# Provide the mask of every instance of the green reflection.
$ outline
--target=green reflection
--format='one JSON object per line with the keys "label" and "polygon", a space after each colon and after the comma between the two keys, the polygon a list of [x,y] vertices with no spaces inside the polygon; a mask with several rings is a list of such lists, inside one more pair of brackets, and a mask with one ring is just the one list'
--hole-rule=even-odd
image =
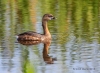
{"label": "green reflection", "polygon": [[[48,24],[48,26],[53,37],[52,41],[54,42],[51,44],[55,44],[57,48],[57,44],[59,44],[61,47],[61,49],[66,49],[66,47],[67,43],[68,43],[74,39],[74,44],[77,45],[78,45],[78,50],[79,50],[83,43],[84,42],[89,43],[87,44],[93,43],[94,39],[96,41],[99,46],[100,42],[100,1],[98,0],[32,0],[0,0],[0,46],[4,46],[10,50],[12,55],[13,51],[13,50],[15,46],[15,35],[19,34],[19,33],[31,30],[33,30],[35,27],[36,20],[38,21],[36,18],[38,13],[39,15],[40,13],[39,17],[43,17],[41,16],[46,13],[50,13],[54,15],[57,19],[54,21],[50,22],[50,24]],[[26,62],[23,67],[25,69],[27,69],[26,73],[30,73],[35,72],[32,70],[33,66],[31,66],[31,62],[28,59],[24,62]],[[72,48],[76,48],[77,48],[77,46],[73,46],[72,44]],[[25,58],[28,54],[25,54],[27,55],[23,57]],[[66,50],[62,51],[64,53],[65,51]],[[31,16],[32,15],[34,16]]]}
{"label": "green reflection", "polygon": [[0,1],[0,40],[3,38],[4,34],[4,30],[5,26],[4,27],[5,21],[5,15],[4,17],[5,9],[5,2],[4,1]]}
{"label": "green reflection", "polygon": [[25,73],[36,73],[35,66],[33,63],[33,61],[32,63],[30,59],[29,58],[29,50],[28,52],[29,48],[25,46],[21,46],[22,54],[21,53],[22,57],[21,59],[22,63],[21,61],[22,68],[22,72]]}
{"label": "green reflection", "polygon": [[[16,0],[18,1],[14,0],[0,0],[0,47],[4,50],[10,51],[6,53],[8,53],[10,58],[9,60],[11,60],[13,57],[15,47],[19,44],[14,43],[16,42],[16,40],[15,36],[20,33],[25,31],[32,30],[33,28],[33,24],[31,23],[30,16],[29,4],[30,4],[29,0]],[[23,65],[23,73],[28,73],[32,72],[30,73],[35,73],[34,68],[34,66],[31,66],[31,62],[29,60],[24,60],[26,61],[22,61],[24,62],[20,64]],[[25,53],[25,52],[24,50],[25,55],[23,59],[25,58],[26,59],[27,56],[25,56],[29,54]],[[27,68],[29,67],[30,69]],[[18,61],[17,59],[16,61]]]}
{"label": "green reflection", "polygon": [[17,3],[17,13],[18,19],[17,17],[18,21],[18,24],[17,22],[18,27],[16,28],[20,28],[21,31],[28,31],[31,27],[30,28],[31,25],[30,20],[29,7],[29,0],[18,0]]}

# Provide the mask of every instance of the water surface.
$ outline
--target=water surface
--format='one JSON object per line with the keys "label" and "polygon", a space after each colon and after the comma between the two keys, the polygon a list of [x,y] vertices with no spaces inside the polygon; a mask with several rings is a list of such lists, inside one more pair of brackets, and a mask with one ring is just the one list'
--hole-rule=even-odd
{"label": "water surface", "polygon": [[[88,0],[61,0],[53,0],[55,1],[49,0],[16,0],[5,0],[7,1],[2,0],[0,3],[0,72],[3,73],[100,73],[100,4],[99,0],[92,1]],[[27,46],[21,44],[17,42],[16,37],[17,34],[27,31],[31,30],[35,31],[39,33],[43,33],[41,23],[41,19],[44,13],[50,13],[54,15],[57,19],[49,22],[48,26],[52,36],[52,40],[50,46],[48,47],[49,53],[48,55],[52,58],[56,58],[56,60],[52,63],[54,64],[48,64],[44,61],[43,56],[43,47],[44,47],[43,43],[37,45]]]}

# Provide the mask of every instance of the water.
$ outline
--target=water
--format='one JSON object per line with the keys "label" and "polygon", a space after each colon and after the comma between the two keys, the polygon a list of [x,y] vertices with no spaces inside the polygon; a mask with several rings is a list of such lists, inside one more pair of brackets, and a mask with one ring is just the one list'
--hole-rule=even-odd
{"label": "water", "polygon": [[[3,73],[100,73],[100,23],[100,2],[97,0],[93,1],[87,0],[60,0],[53,0],[55,1],[49,0],[20,0],[14,1],[16,0],[4,1],[2,0],[0,3],[0,72]],[[42,56],[46,56],[42,54],[44,47],[43,43],[37,45],[27,46],[22,45],[18,43],[15,37],[18,34],[27,31],[32,30],[41,33],[43,33],[41,23],[41,19],[44,13],[50,13],[54,15],[57,19],[49,22],[48,26],[52,36],[52,40],[50,46],[46,47],[48,48],[48,53],[49,57],[44,57]],[[46,58],[53,59],[54,59],[53,64],[48,64],[45,62]]]}

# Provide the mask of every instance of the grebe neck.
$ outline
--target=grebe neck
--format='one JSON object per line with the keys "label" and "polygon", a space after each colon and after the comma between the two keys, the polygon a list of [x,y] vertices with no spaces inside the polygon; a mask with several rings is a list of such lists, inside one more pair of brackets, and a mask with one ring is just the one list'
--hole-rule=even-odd
{"label": "grebe neck", "polygon": [[42,23],[44,35],[48,35],[51,36],[51,35],[48,28],[47,21],[45,20],[43,20]]}

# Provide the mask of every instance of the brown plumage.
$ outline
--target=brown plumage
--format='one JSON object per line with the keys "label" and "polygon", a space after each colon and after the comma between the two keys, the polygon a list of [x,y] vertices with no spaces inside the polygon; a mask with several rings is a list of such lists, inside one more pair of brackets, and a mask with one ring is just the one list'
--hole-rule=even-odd
{"label": "brown plumage", "polygon": [[[55,19],[55,17],[51,14],[45,14],[42,19],[42,24],[44,33],[42,34],[41,34],[31,31],[26,32],[19,34],[17,39],[19,43],[23,44],[24,45],[28,45],[37,44],[37,43],[49,40],[51,40],[51,35],[48,29],[47,23],[49,19],[50,20]],[[34,41],[34,42],[33,43],[33,41]]]}
{"label": "brown plumage", "polygon": [[27,31],[29,32],[25,32],[18,35],[18,39],[16,40],[21,41],[19,40],[24,41],[37,41],[41,40],[41,35],[37,33],[32,31]]}

